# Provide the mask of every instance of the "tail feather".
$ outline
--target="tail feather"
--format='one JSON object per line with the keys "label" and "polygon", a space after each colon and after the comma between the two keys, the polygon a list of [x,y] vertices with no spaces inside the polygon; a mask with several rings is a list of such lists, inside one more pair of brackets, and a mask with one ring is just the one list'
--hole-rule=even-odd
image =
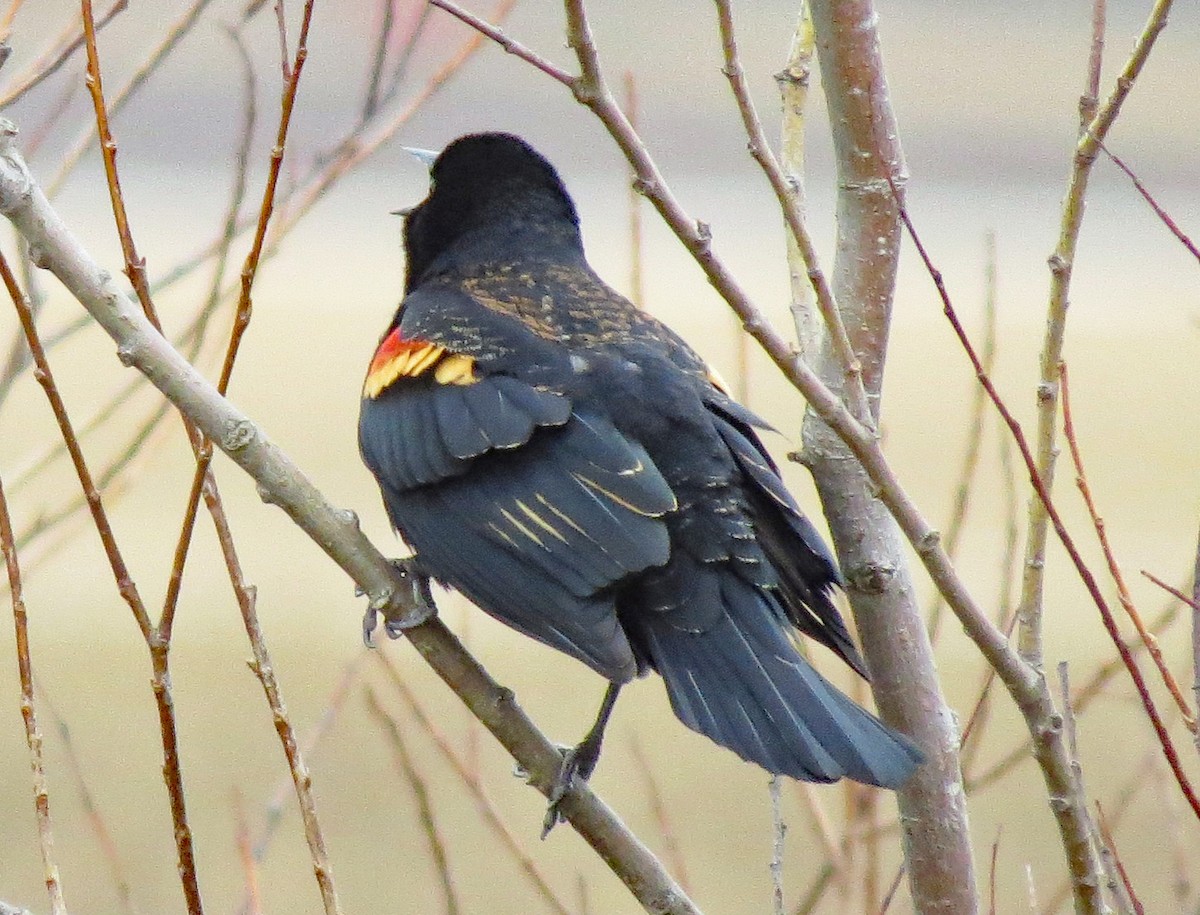
{"label": "tail feather", "polygon": [[770,771],[808,781],[829,782],[844,778],[892,789],[903,784],[923,757],[913,744],[846,697],[809,665],[788,638],[774,596],[731,578],[727,579],[725,615],[709,630],[700,634],[676,629],[664,615],[641,618],[646,653],[664,679],[674,711],[685,725]]}

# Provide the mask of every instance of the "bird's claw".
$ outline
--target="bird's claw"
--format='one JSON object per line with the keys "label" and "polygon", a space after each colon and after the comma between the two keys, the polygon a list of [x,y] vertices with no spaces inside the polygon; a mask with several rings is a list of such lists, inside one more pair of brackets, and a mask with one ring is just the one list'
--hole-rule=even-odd
{"label": "bird's claw", "polygon": [[574,747],[559,747],[562,758],[558,773],[548,793],[548,806],[543,822],[541,837],[543,841],[559,822],[564,822],[565,818],[560,810],[561,804],[569,791],[576,787],[576,781],[586,783],[594,771],[599,759],[599,744],[586,741]]}
{"label": "bird's claw", "polygon": [[408,629],[426,622],[436,615],[436,607],[433,601],[428,576],[420,567],[416,556],[390,560],[403,584],[372,600],[364,614],[362,625],[364,644],[368,647],[374,647],[373,633],[382,614],[384,630],[389,639],[397,639]]}
{"label": "bird's claw", "polygon": [[562,749],[562,761],[557,774],[548,794],[548,804],[543,823],[541,838],[544,840],[559,822],[566,820],[560,811],[560,807],[569,790],[573,789],[575,779],[578,774],[578,755],[576,748]]}

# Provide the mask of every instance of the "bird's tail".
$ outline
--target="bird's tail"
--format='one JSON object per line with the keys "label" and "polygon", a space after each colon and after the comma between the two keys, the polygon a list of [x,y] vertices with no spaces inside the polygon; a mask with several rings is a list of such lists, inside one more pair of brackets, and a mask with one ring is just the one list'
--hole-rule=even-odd
{"label": "bird's tail", "polygon": [[909,739],[886,726],[826,681],[798,652],[789,638],[773,595],[734,578],[723,581],[726,612],[716,624],[701,634],[672,627],[667,615],[640,617],[642,641],[653,665],[664,678],[673,710],[684,724],[770,772],[808,781],[831,782],[845,776],[859,782],[893,789],[902,785],[924,757]]}

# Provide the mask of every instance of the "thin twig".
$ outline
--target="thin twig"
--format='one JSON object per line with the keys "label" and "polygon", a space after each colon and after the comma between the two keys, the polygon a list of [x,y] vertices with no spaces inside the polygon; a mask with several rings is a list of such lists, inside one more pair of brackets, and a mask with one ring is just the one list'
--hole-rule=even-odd
{"label": "thin twig", "polygon": [[996,837],[992,844],[991,851],[989,873],[989,915],[996,915],[997,911],[997,866],[1000,841],[1003,829],[1002,825],[997,828]]}
{"label": "thin twig", "polygon": [[663,845],[663,853],[670,865],[671,870],[682,887],[690,892],[690,882],[685,860],[679,841],[669,806],[665,801],[661,788],[654,774],[653,767],[647,758],[640,741],[634,738],[629,743],[636,766],[642,776],[647,799]]}
{"label": "thin twig", "polygon": [[808,890],[802,897],[792,915],[812,915],[816,910],[828,889],[833,885],[836,874],[836,870],[830,862],[826,861],[819,870]]}
{"label": "thin twig", "polygon": [[[1058,538],[1067,552],[1081,580],[1100,613],[1102,621],[1128,672],[1180,789],[1196,816],[1200,820],[1200,802],[1182,766],[1172,740],[1134,657],[1121,635],[1111,610],[1093,574],[1084,561],[1050,496],[1047,482],[1042,478],[1032,452],[1021,428],[992,384],[959,320],[947,293],[941,274],[933,264],[918,236],[905,208],[901,205],[901,217],[938,291],[946,315],[988,395],[1004,420],[1019,448],[1034,489],[1043,506]],[[1062,817],[1066,811],[1055,811]]]}
{"label": "thin twig", "polygon": [[[1083,218],[1088,183],[1100,143],[1106,138],[1167,20],[1173,0],[1156,0],[1146,23],[1111,92],[1089,123],[1081,129],[1063,202],[1058,241],[1049,261],[1051,280],[1045,334],[1039,360],[1040,379],[1037,390],[1036,470],[1048,494],[1053,488],[1057,451],[1058,367],[1062,359],[1073,265]],[[1029,499],[1024,572],[1019,610],[1018,647],[1023,658],[1040,671],[1043,662],[1042,625],[1046,546],[1051,518],[1040,493]],[[1089,59],[1088,84],[1095,68]]]}
{"label": "thin twig", "polygon": [[43,868],[44,880],[50,902],[52,915],[65,915],[66,910],[55,853],[50,811],[50,798],[42,751],[43,739],[38,723],[29,639],[27,614],[23,598],[21,572],[6,496],[0,479],[0,547],[5,563],[13,614],[21,695],[20,705],[30,757],[35,811]]}
{"label": "thin twig", "polygon": [[886,894],[883,899],[879,909],[880,915],[886,915],[897,893],[906,868],[903,863],[898,868],[895,876]]}
{"label": "thin twig", "polygon": [[[375,46],[371,56],[372,62],[368,75],[368,81],[360,117],[360,124],[368,122],[379,108],[381,103],[381,87],[383,72],[395,26],[395,0],[380,0],[378,5],[380,18],[379,26],[374,30],[376,34]],[[429,9],[427,4],[421,4],[422,11]]]}
{"label": "thin twig", "polygon": [[279,41],[280,61],[282,76],[282,81],[285,86],[292,82],[292,78],[287,31],[287,19],[284,0],[274,0],[273,8],[276,14],[277,32]]}
{"label": "thin twig", "polygon": [[[124,85],[109,100],[107,110],[109,120],[117,115],[149,80],[151,76],[166,60],[196,23],[205,9],[212,0],[193,0],[192,4],[169,26],[160,42]],[[92,124],[86,128],[62,157],[60,165],[54,177],[47,186],[48,196],[53,197],[62,189],[66,180],[90,147],[92,139],[98,134],[98,124]],[[96,30],[103,25],[101,21],[96,23]],[[88,81],[89,91],[95,91]],[[84,39],[88,32],[85,23]]]}
{"label": "thin twig", "polygon": [[44,685],[38,685],[37,692],[41,703],[48,712],[61,745],[79,797],[79,801],[112,877],[120,904],[128,915],[138,915],[138,909],[133,900],[132,885],[106,820],[87,782],[84,767],[76,750],[70,728],[47,693]]}
{"label": "thin twig", "polygon": [[426,712],[387,650],[371,654],[385,671],[389,680],[416,719],[473,797],[480,815],[505,846],[520,870],[529,880],[536,892],[551,910],[559,915],[567,915],[569,910],[557,896],[536,863],[524,849],[519,840],[507,826],[486,791],[476,768],[471,766],[454,749],[445,735]]}
{"label": "thin twig", "polygon": [[[16,85],[0,98],[0,109],[8,107],[58,70],[84,43],[84,31],[71,24],[43,55],[30,65],[25,76],[14,79]],[[95,24],[96,30],[101,30],[128,7],[128,0],[117,0]]]}
{"label": "thin twig", "polygon": [[1084,92],[1079,99],[1080,131],[1085,130],[1094,118],[1099,104],[1099,95],[1102,72],[1105,41],[1106,17],[1106,0],[1093,0],[1092,15],[1092,37],[1089,56],[1087,77]]}
{"label": "thin twig", "polygon": [[739,58],[729,0],[715,0],[724,60],[723,72],[728,79],[749,141],[748,147],[751,157],[759,164],[774,192],[781,212],[803,260],[818,305],[843,374],[841,387],[853,415],[869,427],[874,421],[869,407],[863,379],[863,366],[853,348],[832,290],[819,263],[815,245],[808,230],[793,189],[788,183],[770,146],[753,104]]}
{"label": "thin twig", "polygon": [[8,42],[11,34],[13,22],[17,13],[23,4],[24,0],[9,0],[8,7],[0,17],[0,43]]}
{"label": "thin twig", "polygon": [[[643,242],[642,197],[636,187],[636,174],[632,174],[629,189],[628,208],[629,218],[630,270],[630,282],[629,299],[640,308],[646,308],[643,267]],[[639,95],[636,77],[632,70],[626,70],[624,74],[624,87],[626,115],[634,129],[638,129],[640,113]]]}
{"label": "thin twig", "polygon": [[400,773],[412,791],[417,808],[418,816],[440,884],[446,915],[458,915],[460,910],[443,839],[437,823],[426,782],[408,751],[399,722],[383,707],[378,695],[373,688],[368,687],[365,694],[369,711],[376,718],[387,737]]}
{"label": "thin twig", "polygon": [[[299,742],[300,756],[306,759],[312,757],[322,740],[329,732],[343,708],[351,687],[357,682],[364,661],[368,655],[365,648],[347,664],[332,691],[320,718]],[[262,826],[251,842],[251,849],[255,863],[260,865],[265,859],[271,843],[282,820],[285,808],[289,799],[296,791],[294,774],[290,771],[277,784],[265,806]],[[241,915],[250,915],[251,897],[247,886],[237,912]]]}
{"label": "thin twig", "polygon": [[1119,601],[1136,629],[1163,681],[1183,716],[1184,723],[1193,733],[1197,732],[1196,718],[1178,683],[1166,663],[1156,638],[1148,629],[1132,598],[1109,539],[1106,526],[1095,502],[1088,480],[1074,426],[1070,395],[1068,367],[1064,361],[1059,368],[1063,414],[1064,433],[1076,473],[1076,482],[1089,513],[1107,564],[1117,590]]}
{"label": "thin twig", "polygon": [[[986,392],[980,385],[972,385],[972,399],[966,424],[968,437],[955,487],[951,513],[942,537],[948,557],[956,558],[974,488],[973,484],[981,453],[985,427]],[[981,358],[985,371],[990,375],[994,370],[997,348],[997,288],[996,237],[993,230],[985,234],[984,297],[984,329]],[[931,639],[936,645],[940,632],[944,603],[940,594],[935,593],[928,624]]]}
{"label": "thin twig", "polygon": [[1109,150],[1101,141],[1098,146],[1118,168],[1129,178],[1138,192],[1151,207],[1154,212],[1177,240],[1184,246],[1193,257],[1200,261],[1200,249],[1192,240],[1178,225],[1125,162]]}
{"label": "thin twig", "polygon": [[1133,887],[1129,874],[1118,851],[1113,833],[1101,804],[1098,799],[1095,803],[1097,814],[1097,821],[1101,836],[1105,844],[1111,851],[1115,865],[1130,904],[1137,915],[1144,915],[1145,910]]}
{"label": "thin twig", "polygon": [[575,78],[565,71],[518,42],[510,38],[498,27],[466,10],[449,0],[429,0],[430,5],[438,7],[462,21],[480,34],[500,45],[506,52],[518,57],[570,89],[574,86]]}
{"label": "thin twig", "polygon": [[246,815],[244,798],[240,791],[235,791],[233,801],[235,820],[235,837],[248,901],[247,908],[248,915],[262,915],[262,903],[259,885],[259,872],[258,863],[254,855]]}

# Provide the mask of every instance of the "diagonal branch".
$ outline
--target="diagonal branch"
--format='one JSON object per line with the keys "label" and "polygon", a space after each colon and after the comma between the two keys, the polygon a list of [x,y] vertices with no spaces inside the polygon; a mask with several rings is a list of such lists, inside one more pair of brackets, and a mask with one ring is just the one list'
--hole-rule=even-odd
{"label": "diagonal branch", "polygon": [[[443,624],[427,617],[429,609],[421,605],[411,587],[362,534],[353,513],[334,508],[261,428],[226,400],[155,329],[106,272],[94,262],[50,206],[15,147],[15,126],[0,120],[0,209],[38,254],[38,264],[54,273],[116,342],[118,358],[142,372],[216,444],[258,483],[262,498],[280,507],[365,591],[372,611],[386,615],[394,628],[403,626],[415,648],[530,775],[530,784],[547,796],[561,766],[561,755],[518,706],[512,693],[496,683]],[[644,845],[586,785],[576,787],[563,801],[562,810],[568,820],[649,911],[666,915],[692,915],[699,911]]]}

